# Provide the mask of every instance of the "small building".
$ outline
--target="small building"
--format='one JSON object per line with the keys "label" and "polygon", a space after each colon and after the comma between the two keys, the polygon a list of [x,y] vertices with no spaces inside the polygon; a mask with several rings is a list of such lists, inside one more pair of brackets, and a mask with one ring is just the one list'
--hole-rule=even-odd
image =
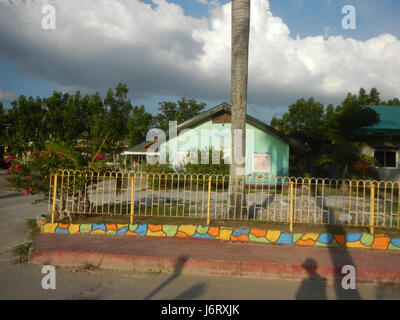
{"label": "small building", "polygon": [[145,141],[136,146],[133,147],[126,150],[121,154],[125,157],[125,171],[130,171],[141,172],[143,167],[146,163],[146,156],[158,156],[160,152],[154,152],[152,153],[147,150],[149,146],[151,146],[156,141],[148,142]]}
{"label": "small building", "polygon": [[365,134],[370,135],[371,141],[370,145],[364,145],[362,151],[365,155],[375,158],[379,164],[375,166],[380,180],[393,181],[400,181],[399,151],[400,149],[400,106],[364,106],[372,109],[380,115],[380,122],[374,126],[361,128],[361,131]]}
{"label": "small building", "polygon": [[[179,167],[187,158],[188,153],[193,150],[203,150],[210,147],[216,150],[223,150],[226,157],[231,157],[230,147],[231,125],[231,107],[228,103],[223,103],[177,126],[177,136],[170,138],[167,133],[165,145],[161,144],[157,152],[148,152],[150,146],[157,141],[144,142],[132,148],[126,150],[121,154],[127,157],[127,165],[129,169],[140,171],[140,167],[144,162],[147,155],[159,155],[159,152],[163,147],[170,151],[174,145],[176,149],[176,155],[170,154],[169,160]],[[288,176],[289,164],[289,150],[290,146],[295,146],[295,142],[285,135],[261,121],[247,114],[246,135],[246,175]]]}

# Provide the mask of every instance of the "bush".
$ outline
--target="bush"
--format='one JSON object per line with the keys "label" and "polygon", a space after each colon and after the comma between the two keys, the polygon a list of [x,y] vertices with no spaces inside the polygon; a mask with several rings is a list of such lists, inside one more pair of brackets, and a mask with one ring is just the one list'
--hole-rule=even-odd
{"label": "bush", "polygon": [[[206,152],[206,156],[208,157],[208,164],[201,164],[201,156],[202,150],[196,149],[198,150],[192,150],[192,152],[197,152],[197,164],[190,162],[190,154],[188,153],[187,157],[187,161],[183,168],[184,168],[185,173],[192,174],[197,174],[220,175],[228,175],[230,166],[224,163],[225,157],[223,151],[215,150],[212,147],[207,149],[203,149],[203,152]],[[212,153],[215,152],[219,153],[219,164],[213,164]]]}
{"label": "bush", "polygon": [[50,189],[50,176],[61,170],[80,170],[81,174],[74,176],[77,178],[73,181],[70,181],[71,185],[73,183],[78,190],[91,183],[90,177],[89,173],[96,172],[104,173],[106,171],[116,169],[106,165],[104,160],[91,163],[85,165],[79,162],[75,158],[68,154],[49,148],[49,151],[30,151],[25,154],[7,155],[4,160],[9,165],[9,169],[5,173],[10,176],[7,179],[9,185],[19,192],[23,191],[25,195],[43,194],[43,198],[34,202],[48,201]]}
{"label": "bush", "polygon": [[69,168],[73,168],[73,162],[62,154],[51,151],[43,152],[37,150],[35,151],[29,151],[28,153],[20,155],[9,155],[5,157],[5,162],[9,165],[9,169],[5,173],[10,176],[7,178],[9,185],[16,189],[19,192],[23,191],[25,195],[43,193],[46,200],[49,192],[49,179],[50,175],[60,169]]}

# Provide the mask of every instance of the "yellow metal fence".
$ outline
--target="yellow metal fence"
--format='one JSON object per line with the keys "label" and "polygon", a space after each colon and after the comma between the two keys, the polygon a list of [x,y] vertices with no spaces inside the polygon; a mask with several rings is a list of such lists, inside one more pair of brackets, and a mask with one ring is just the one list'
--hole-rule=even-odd
{"label": "yellow metal fence", "polygon": [[389,228],[400,228],[400,209],[399,205],[400,191],[399,182],[372,181],[366,180],[336,180],[332,179],[256,176],[236,178],[231,181],[229,176],[150,173],[135,173],[112,172],[100,173],[63,170],[51,176],[50,183],[49,206],[53,221],[56,215],[62,213],[96,215],[128,215],[132,223],[135,216],[177,217],[200,218],[206,219],[209,224],[210,219],[231,220],[244,220],[285,222],[290,224],[291,230],[294,223],[351,225],[370,227],[373,234],[374,227]]}

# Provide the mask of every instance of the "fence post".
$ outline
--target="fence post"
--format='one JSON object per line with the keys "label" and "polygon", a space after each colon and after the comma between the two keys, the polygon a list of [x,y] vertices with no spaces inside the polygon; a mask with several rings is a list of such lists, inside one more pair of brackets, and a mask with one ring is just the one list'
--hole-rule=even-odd
{"label": "fence post", "polygon": [[57,184],[58,176],[56,173],[54,176],[54,187],[53,196],[52,213],[52,223],[54,223],[54,219],[56,207],[56,203],[57,189]]}
{"label": "fence post", "polygon": [[212,179],[210,175],[209,179],[208,188],[208,198],[207,215],[207,225],[211,224],[210,223],[210,212],[211,196],[211,183]]}
{"label": "fence post", "polygon": [[130,216],[130,224],[133,224],[134,214],[134,193],[135,183],[135,179],[133,176],[131,179],[131,199]]}
{"label": "fence post", "polygon": [[374,232],[374,220],[375,202],[375,186],[372,184],[370,191],[370,232],[373,236]]}
{"label": "fence post", "polygon": [[293,183],[294,182],[290,181],[290,231],[292,234],[293,230],[293,210],[294,212],[293,203],[294,205],[293,196]]}

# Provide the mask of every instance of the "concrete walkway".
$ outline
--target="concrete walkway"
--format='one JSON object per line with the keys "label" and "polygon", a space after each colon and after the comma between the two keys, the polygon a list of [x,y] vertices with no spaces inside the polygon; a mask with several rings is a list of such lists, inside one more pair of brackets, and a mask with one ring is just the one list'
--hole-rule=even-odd
{"label": "concrete walkway", "polygon": [[357,249],[333,248],[314,248],[242,243],[232,243],[214,240],[184,239],[144,237],[114,236],[98,236],[43,234],[35,239],[30,261],[35,264],[49,264],[63,266],[81,266],[85,264],[90,264],[106,269],[141,271],[163,271],[178,274],[209,275],[230,276],[251,278],[312,280],[340,283],[343,276],[341,272],[344,265],[351,265],[355,267],[357,275],[357,283],[400,283],[400,253],[394,252],[385,252]]}
{"label": "concrete walkway", "polygon": [[9,250],[27,241],[27,237],[29,232],[26,222],[27,219],[32,219],[39,215],[47,212],[47,204],[43,203],[36,205],[31,205],[34,200],[40,199],[40,196],[26,196],[22,193],[18,193],[9,188],[6,180],[7,176],[4,175],[4,171],[0,171],[0,222],[1,228],[0,237],[0,261],[9,261],[13,259],[13,257]]}

